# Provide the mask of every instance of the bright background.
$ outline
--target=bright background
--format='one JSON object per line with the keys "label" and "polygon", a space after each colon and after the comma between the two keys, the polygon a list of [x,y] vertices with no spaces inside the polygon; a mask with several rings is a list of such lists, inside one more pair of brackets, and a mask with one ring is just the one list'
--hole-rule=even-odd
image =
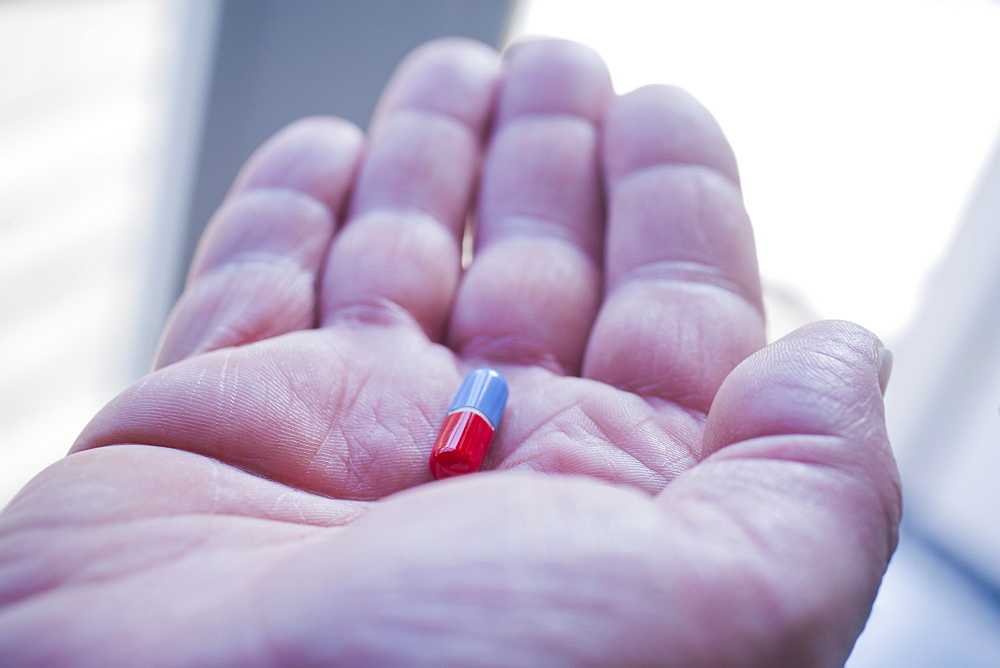
{"label": "bright background", "polygon": [[135,360],[136,336],[148,314],[141,306],[152,258],[152,219],[163,175],[159,162],[166,126],[172,64],[181,39],[176,3],[165,0],[46,1],[10,0],[0,3],[0,189],[0,505],[5,503],[35,472],[64,454],[91,416],[141,371]]}

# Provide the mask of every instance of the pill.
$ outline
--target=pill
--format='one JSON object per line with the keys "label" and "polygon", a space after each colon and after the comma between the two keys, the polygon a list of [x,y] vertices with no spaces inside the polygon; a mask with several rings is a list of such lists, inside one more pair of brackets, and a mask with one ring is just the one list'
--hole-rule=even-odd
{"label": "pill", "polygon": [[433,477],[437,479],[476,472],[480,469],[503,413],[508,395],[508,386],[502,375],[494,369],[478,368],[470,373],[463,381],[446,415],[430,456],[430,467]]}

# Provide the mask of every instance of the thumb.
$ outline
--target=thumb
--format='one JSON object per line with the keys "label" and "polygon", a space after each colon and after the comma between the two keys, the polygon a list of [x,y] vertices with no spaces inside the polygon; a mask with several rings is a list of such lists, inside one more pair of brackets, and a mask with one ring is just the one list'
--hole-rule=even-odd
{"label": "thumb", "polygon": [[890,556],[895,548],[901,512],[899,481],[886,434],[881,391],[887,378],[889,357],[876,337],[858,326],[842,322],[822,322],[800,329],[749,357],[731,373],[718,392],[707,419],[702,462],[672,484],[657,499],[692,549],[692,596],[701,601],[703,620],[717,638],[730,638],[734,661],[777,665],[843,665],[863,627]]}

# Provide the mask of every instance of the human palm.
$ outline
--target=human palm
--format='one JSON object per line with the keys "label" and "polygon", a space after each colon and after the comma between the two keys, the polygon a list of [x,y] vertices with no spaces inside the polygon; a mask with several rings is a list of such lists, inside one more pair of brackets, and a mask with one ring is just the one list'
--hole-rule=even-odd
{"label": "human palm", "polygon": [[[879,342],[865,330],[845,323],[818,323],[766,347],[752,237],[729,148],[710,115],[679,91],[655,86],[616,98],[601,60],[576,44],[542,41],[517,47],[502,64],[485,47],[451,39],[421,48],[402,65],[382,98],[366,148],[358,131],[335,119],[307,119],[278,134],[249,161],[210,227],[164,337],[157,370],[118,397],[89,424],[70,456],[41,473],[6,510],[0,523],[0,654],[25,663],[248,665],[359,664],[497,664],[832,665],[843,661],[862,627],[892,549],[899,517],[898,485],[884,430],[880,392],[888,370]],[[427,459],[441,420],[464,373],[482,363],[500,368],[510,382],[510,401],[482,473],[432,483]],[[461,241],[473,208],[476,252],[463,271]]]}

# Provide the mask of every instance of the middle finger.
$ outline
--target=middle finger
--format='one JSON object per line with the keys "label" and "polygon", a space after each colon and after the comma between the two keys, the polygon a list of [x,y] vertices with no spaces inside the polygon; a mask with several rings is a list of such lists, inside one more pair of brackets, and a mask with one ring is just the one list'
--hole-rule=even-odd
{"label": "middle finger", "polygon": [[500,363],[539,364],[559,373],[577,373],[589,331],[601,299],[601,261],[603,241],[603,204],[598,166],[598,127],[612,92],[610,78],[602,59],[587,48],[567,42],[547,41],[517,46],[509,57],[507,79],[500,96],[497,123],[484,165],[477,224],[476,253],[460,287],[451,325],[449,344],[460,354]]}

